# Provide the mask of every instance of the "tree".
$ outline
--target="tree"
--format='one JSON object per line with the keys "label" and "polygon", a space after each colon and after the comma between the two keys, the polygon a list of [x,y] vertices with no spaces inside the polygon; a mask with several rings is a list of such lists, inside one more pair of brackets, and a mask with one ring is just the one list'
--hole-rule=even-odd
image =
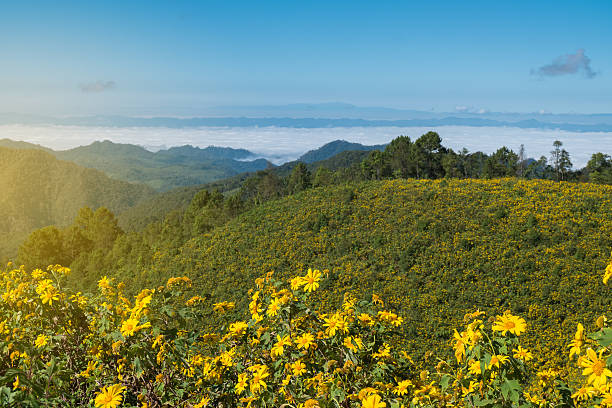
{"label": "tree", "polygon": [[465,170],[466,177],[475,178],[480,178],[484,176],[484,171],[486,162],[489,157],[484,153],[479,151],[468,155],[466,154],[465,160],[466,160],[465,166]]}
{"label": "tree", "polygon": [[362,173],[366,179],[372,179],[379,180],[383,178],[391,176],[392,172],[391,167],[388,161],[388,156],[383,152],[377,150],[373,150],[370,154],[361,164]]}
{"label": "tree", "polygon": [[254,175],[246,179],[240,190],[240,195],[243,200],[249,202],[249,201],[255,204],[260,204],[270,199],[277,198],[283,195],[285,190],[284,182],[276,173],[273,168],[262,171],[259,171]]}
{"label": "tree", "polygon": [[443,176],[443,170],[441,162],[441,156],[445,151],[441,144],[441,139],[437,132],[430,131],[418,138],[413,145],[412,154],[412,158],[416,165],[416,174],[417,178],[423,177],[428,178],[435,178]]}
{"label": "tree", "polygon": [[572,165],[569,154],[565,149],[562,149],[559,164],[559,172],[561,176],[561,180],[566,180],[567,178],[568,173],[571,171]]}
{"label": "tree", "polygon": [[288,189],[291,194],[299,192],[307,189],[311,187],[311,173],[303,162],[298,162],[294,167],[289,177],[288,184]]}
{"label": "tree", "polygon": [[469,153],[468,149],[464,147],[465,148],[462,148],[458,155],[459,165],[462,172],[462,176],[465,178],[468,178],[469,158]]}
{"label": "tree", "polygon": [[612,184],[612,159],[610,155],[604,154],[599,152],[594,154],[593,154],[591,158],[587,164],[586,169],[588,173],[588,179],[593,182],[603,184]]}
{"label": "tree", "polygon": [[452,149],[448,149],[450,150],[443,156],[442,161],[442,166],[444,170],[445,176],[451,178],[456,178],[463,177],[464,171],[462,167],[462,162],[460,156],[455,153]]}
{"label": "tree", "polygon": [[511,150],[504,146],[498,150],[486,160],[484,171],[485,177],[489,178],[502,177],[515,176],[516,174],[518,160],[518,156]]}
{"label": "tree", "polygon": [[555,173],[556,181],[564,180],[571,169],[572,165],[569,154],[566,150],[561,148],[563,144],[560,140],[556,140],[553,144],[554,149],[551,152],[551,160]]}
{"label": "tree", "polygon": [[554,173],[554,169],[548,164],[548,160],[546,156],[541,156],[538,160],[534,160],[529,163],[526,168],[525,173],[525,177],[528,179],[551,179]]}
{"label": "tree", "polygon": [[62,265],[68,265],[70,262],[64,251],[60,230],[54,226],[48,226],[31,233],[23,244],[19,248],[18,257],[19,263],[26,265],[29,268],[45,268],[49,265],[61,264]]}
{"label": "tree", "polygon": [[332,183],[332,181],[333,173],[328,169],[322,166],[316,170],[314,177],[313,183],[313,187],[319,187],[328,185]]}
{"label": "tree", "polygon": [[519,174],[518,174],[520,178],[524,177],[525,163],[526,158],[525,155],[525,148],[523,144],[520,145],[518,160],[519,164]]}
{"label": "tree", "polygon": [[410,154],[412,146],[412,142],[408,136],[399,136],[391,141],[391,143],[386,147],[385,154],[387,155],[389,164],[393,173],[402,178],[406,178],[410,176],[414,166],[410,159]]}

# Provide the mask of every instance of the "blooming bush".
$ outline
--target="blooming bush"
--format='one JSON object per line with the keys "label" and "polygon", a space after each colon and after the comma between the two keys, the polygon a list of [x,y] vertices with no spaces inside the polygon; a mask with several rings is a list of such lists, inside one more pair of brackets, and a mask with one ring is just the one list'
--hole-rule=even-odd
{"label": "blooming bush", "polygon": [[[535,356],[521,344],[521,337],[529,328],[528,322],[508,311],[489,319],[479,310],[465,316],[466,329],[453,333],[454,360],[427,361],[415,364],[406,352],[391,345],[389,340],[402,324],[404,319],[385,307],[384,300],[375,295],[370,301],[360,300],[347,293],[339,310],[319,310],[313,296],[328,272],[309,269],[307,273],[283,283],[270,273],[256,280],[256,287],[249,292],[248,318],[239,322],[228,320],[213,334],[201,329],[209,309],[202,306],[206,300],[199,296],[187,297],[191,281],[187,277],[170,278],[164,286],[143,290],[131,300],[123,292],[123,285],[105,277],[98,282],[99,293],[92,297],[64,290],[63,283],[70,270],[56,265],[44,270],[5,269],[0,279],[4,291],[0,305],[0,404],[4,406],[113,407],[122,406],[158,407],[167,406],[198,407],[343,407],[388,408],[415,406],[523,407],[532,406],[612,406],[612,360],[611,356],[612,332],[603,316],[598,321],[599,331],[587,337],[581,324],[569,346],[569,357],[576,360],[577,375],[561,375],[562,368],[534,371]],[[232,302],[215,303],[213,312],[222,315],[235,306]],[[612,261],[604,274],[604,284],[612,275]],[[427,370],[416,368],[429,365]]]}

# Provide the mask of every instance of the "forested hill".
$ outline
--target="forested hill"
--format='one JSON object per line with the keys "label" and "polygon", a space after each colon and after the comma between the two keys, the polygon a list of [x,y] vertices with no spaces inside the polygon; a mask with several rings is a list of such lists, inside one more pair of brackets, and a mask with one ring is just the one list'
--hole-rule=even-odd
{"label": "forested hill", "polygon": [[11,149],[0,146],[0,215],[0,259],[14,255],[18,246],[32,230],[49,225],[66,225],[72,221],[80,208],[86,206],[94,208],[102,206],[108,207],[112,212],[119,213],[145,199],[152,197],[155,193],[153,189],[147,186],[112,179],[97,170],[85,168],[69,162],[59,160],[49,153],[38,149]]}
{"label": "forested hill", "polygon": [[248,150],[213,147],[201,148],[190,146],[173,147],[167,150],[152,152],[135,145],[114,143],[109,141],[95,142],[90,145],[69,150],[55,153],[58,158],[69,160],[81,165],[98,169],[103,171],[113,178],[127,181],[144,183],[159,191],[166,191],[177,187],[201,184],[229,177],[244,172],[262,170],[272,165],[266,159],[246,160],[253,155]]}
{"label": "forested hill", "polygon": [[5,139],[0,139],[0,146],[12,148],[38,149],[53,153],[58,159],[70,161],[82,166],[96,169],[104,172],[112,178],[129,182],[146,184],[158,191],[166,191],[179,187],[203,184],[226,178],[245,172],[252,172],[272,167],[271,163],[264,159],[249,160],[255,155],[247,150],[212,146],[201,148],[188,145],[175,147],[155,152],[150,151],[141,146],[130,144],[122,144],[109,141],[97,141],[89,145],[61,151],[55,151],[39,145]]}
{"label": "forested hill", "polygon": [[[218,191],[226,195],[235,193],[243,187],[254,181],[261,183],[262,178],[271,177],[285,189],[284,183],[289,179],[292,172],[301,161],[292,161],[279,166],[260,171],[243,173],[224,179],[204,184],[176,188],[159,194],[117,215],[119,224],[125,231],[141,231],[150,223],[162,221],[171,212],[182,212],[186,210],[195,195],[202,190]],[[332,172],[337,172],[335,177],[337,182],[351,179],[350,172],[354,176],[361,173],[360,163],[368,157],[370,150],[359,149],[343,151],[323,160],[306,164],[306,167],[311,174],[327,175],[328,178],[332,179]],[[370,147],[357,144],[359,146]]]}
{"label": "forested hill", "polygon": [[359,143],[353,143],[342,140],[336,140],[326,144],[319,148],[308,152],[301,156],[298,160],[307,163],[312,163],[314,162],[328,159],[344,151],[361,151],[384,150],[386,145],[363,145]]}
{"label": "forested hill", "polygon": [[[489,314],[508,309],[527,317],[530,323],[528,342],[530,348],[542,355],[565,355],[565,340],[571,337],[578,321],[590,322],[611,308],[612,301],[601,284],[601,270],[605,267],[612,245],[612,187],[594,184],[510,179],[488,180],[406,180],[372,181],[314,188],[257,206],[233,219],[223,222],[223,208],[209,203],[219,199],[209,195],[195,198],[181,225],[170,219],[139,234],[129,234],[119,237],[111,250],[74,264],[72,279],[80,285],[90,283],[86,290],[96,291],[96,281],[104,274],[126,282],[127,288],[156,287],[172,276],[187,276],[194,280],[194,292],[209,299],[209,303],[234,300],[238,310],[246,310],[248,282],[270,271],[284,279],[302,273],[309,267],[331,270],[319,298],[323,308],[339,305],[346,291],[356,292],[358,298],[366,298],[374,292],[388,300],[388,306],[405,318],[403,335],[411,350],[419,354],[452,337],[452,328],[459,326],[465,313],[480,308]],[[180,243],[181,228],[210,224],[194,238]]]}

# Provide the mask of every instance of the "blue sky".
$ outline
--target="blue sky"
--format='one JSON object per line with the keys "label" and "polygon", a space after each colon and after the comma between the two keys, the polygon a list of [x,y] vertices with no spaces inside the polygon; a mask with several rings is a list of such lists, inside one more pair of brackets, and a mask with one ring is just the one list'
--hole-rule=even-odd
{"label": "blue sky", "polygon": [[0,111],[62,115],[83,114],[110,114],[194,115],[210,106],[332,102],[339,101],[364,106],[383,106],[421,110],[452,111],[459,106],[491,111],[612,112],[612,1],[605,1],[281,1],[148,1],[61,2],[14,2],[0,6]]}

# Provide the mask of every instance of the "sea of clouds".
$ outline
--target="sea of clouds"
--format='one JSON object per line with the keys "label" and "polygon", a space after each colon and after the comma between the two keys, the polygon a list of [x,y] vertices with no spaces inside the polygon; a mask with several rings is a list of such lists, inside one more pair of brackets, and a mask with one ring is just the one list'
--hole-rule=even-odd
{"label": "sea of clouds", "polygon": [[442,138],[443,145],[457,150],[464,147],[471,151],[493,152],[503,145],[517,152],[522,143],[525,147],[527,157],[538,158],[543,155],[549,158],[553,142],[559,139],[570,155],[575,168],[584,167],[594,152],[612,153],[612,132],[586,132],[582,133],[539,129],[524,129],[508,127],[486,127],[444,126],[431,128],[409,127],[344,127],[322,128],[244,127],[156,128],[137,127],[131,128],[115,127],[45,126],[17,125],[1,125],[0,137],[40,144],[55,150],[63,150],[89,144],[98,140],[110,140],[117,143],[137,144],[154,151],[174,146],[189,145],[204,147],[211,145],[247,149],[257,157],[264,157],[277,164],[293,160],[306,152],[338,139],[369,145],[387,143],[399,135],[406,135],[414,139],[431,130],[438,132]]}

